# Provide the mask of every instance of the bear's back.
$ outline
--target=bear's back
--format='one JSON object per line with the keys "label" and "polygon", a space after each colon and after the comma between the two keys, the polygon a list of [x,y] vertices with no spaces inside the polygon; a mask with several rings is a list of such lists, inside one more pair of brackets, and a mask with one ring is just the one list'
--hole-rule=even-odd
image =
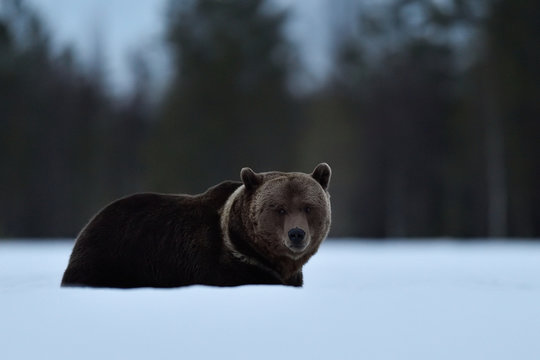
{"label": "bear's back", "polygon": [[150,193],[135,194],[118,200],[110,204],[98,213],[81,232],[77,239],[67,268],[62,281],[62,285],[78,285],[116,287],[136,287],[145,286],[164,287],[188,285],[199,279],[213,276],[208,272],[219,259],[222,246],[219,218],[219,210],[230,195],[242,183],[236,182],[224,182],[199,195],[173,195]]}

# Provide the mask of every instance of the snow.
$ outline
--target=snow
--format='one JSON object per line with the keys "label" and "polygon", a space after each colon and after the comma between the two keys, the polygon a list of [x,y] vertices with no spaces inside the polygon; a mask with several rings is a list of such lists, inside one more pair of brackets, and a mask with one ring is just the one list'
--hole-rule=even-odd
{"label": "snow", "polygon": [[446,241],[389,242],[341,241],[326,242],[304,269],[305,286],[300,289],[277,286],[246,286],[234,288],[216,288],[201,286],[163,290],[151,289],[117,290],[110,289],[60,288],[59,283],[72,247],[71,241],[29,242],[0,241],[0,359],[273,359],[538,359],[540,352],[540,244],[532,242],[501,242],[491,241],[470,243]]}

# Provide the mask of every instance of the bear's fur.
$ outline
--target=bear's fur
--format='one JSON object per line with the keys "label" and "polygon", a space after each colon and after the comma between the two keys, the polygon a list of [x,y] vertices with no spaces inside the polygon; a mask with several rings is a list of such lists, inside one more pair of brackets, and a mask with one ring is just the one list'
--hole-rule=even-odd
{"label": "bear's fur", "polygon": [[139,287],[173,287],[200,284],[220,286],[232,286],[248,284],[276,284],[303,286],[302,267],[317,250],[329,231],[331,219],[330,197],[327,190],[331,175],[331,168],[324,163],[317,166],[312,174],[275,172],[257,173],[246,167],[241,172],[242,182],[225,181],[198,195],[136,194],[113,202],[100,211],[79,234],[62,280],[62,286],[85,286],[126,288]]}

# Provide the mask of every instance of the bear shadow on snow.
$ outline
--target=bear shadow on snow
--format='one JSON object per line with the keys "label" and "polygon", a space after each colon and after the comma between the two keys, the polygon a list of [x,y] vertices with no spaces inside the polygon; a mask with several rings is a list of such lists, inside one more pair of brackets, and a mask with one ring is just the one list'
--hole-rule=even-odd
{"label": "bear shadow on snow", "polygon": [[303,286],[302,267],[317,250],[329,232],[331,220],[330,196],[327,192],[332,170],[323,162],[310,174],[295,172],[273,172],[256,173],[248,167],[241,170],[241,182],[225,181],[198,195],[182,195],[147,193],[136,194],[114,201],[96,214],[78,235],[62,280],[62,286],[86,286],[123,288],[146,287],[174,287],[198,284],[221,286],[234,286],[248,284],[280,284],[294,286]]}

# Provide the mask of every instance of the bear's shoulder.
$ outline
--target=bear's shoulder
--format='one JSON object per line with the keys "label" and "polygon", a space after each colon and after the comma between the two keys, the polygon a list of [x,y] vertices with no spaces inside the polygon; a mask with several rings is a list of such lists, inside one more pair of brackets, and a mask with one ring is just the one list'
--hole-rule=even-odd
{"label": "bear's shoulder", "polygon": [[225,203],[232,193],[238,189],[242,184],[241,182],[237,181],[224,181],[214,186],[209,188],[207,191],[200,195],[201,200],[212,203],[219,207]]}

